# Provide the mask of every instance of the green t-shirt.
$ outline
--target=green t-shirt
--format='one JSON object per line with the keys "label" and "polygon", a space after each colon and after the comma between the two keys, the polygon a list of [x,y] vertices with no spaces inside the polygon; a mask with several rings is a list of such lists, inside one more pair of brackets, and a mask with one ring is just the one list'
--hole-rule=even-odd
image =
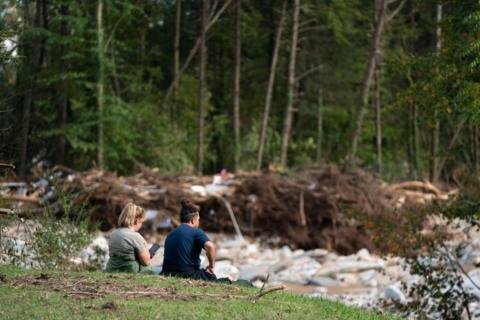
{"label": "green t-shirt", "polygon": [[147,269],[141,265],[138,260],[138,254],[145,249],[145,242],[143,238],[139,233],[127,228],[119,228],[112,233],[109,243],[110,258],[107,265],[106,272],[142,272]]}
{"label": "green t-shirt", "polygon": [[145,249],[145,242],[143,238],[139,233],[128,228],[119,228],[112,233],[109,243],[109,248],[110,256],[129,257],[134,257]]}

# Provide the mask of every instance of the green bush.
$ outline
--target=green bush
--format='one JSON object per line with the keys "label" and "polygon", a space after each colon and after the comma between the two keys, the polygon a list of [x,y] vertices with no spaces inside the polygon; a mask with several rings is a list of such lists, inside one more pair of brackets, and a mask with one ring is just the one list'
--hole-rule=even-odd
{"label": "green bush", "polygon": [[43,215],[36,219],[37,225],[31,236],[31,245],[36,255],[40,267],[50,269],[69,269],[74,266],[73,259],[79,254],[80,250],[88,245],[92,239],[92,228],[89,217],[89,213],[84,206],[76,206],[68,195],[61,194],[59,200],[63,213],[60,218],[56,217],[50,205],[46,207]]}

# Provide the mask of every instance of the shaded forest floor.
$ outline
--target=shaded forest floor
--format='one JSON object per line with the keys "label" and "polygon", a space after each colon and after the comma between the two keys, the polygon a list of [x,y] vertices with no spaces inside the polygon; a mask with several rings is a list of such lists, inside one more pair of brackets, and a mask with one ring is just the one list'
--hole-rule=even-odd
{"label": "shaded forest floor", "polygon": [[147,319],[184,319],[188,318],[205,319],[300,319],[397,319],[388,315],[379,315],[330,301],[303,297],[281,292],[273,292],[260,297],[258,289],[155,276],[122,274],[46,272],[30,271],[9,266],[0,266],[0,315],[2,319],[36,318],[63,319],[67,316],[71,319],[105,319],[116,318]]}

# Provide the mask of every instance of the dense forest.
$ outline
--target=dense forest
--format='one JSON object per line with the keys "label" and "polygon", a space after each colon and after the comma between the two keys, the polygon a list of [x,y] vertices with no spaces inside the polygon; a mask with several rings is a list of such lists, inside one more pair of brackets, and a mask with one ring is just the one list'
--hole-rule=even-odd
{"label": "dense forest", "polygon": [[454,181],[459,175],[476,169],[479,162],[480,86],[480,3],[475,0],[163,0],[4,0],[0,5],[0,162],[14,164],[18,173],[24,174],[37,163],[66,165],[80,170],[96,167],[128,174],[141,164],[159,168],[164,173],[186,172],[207,173],[226,169],[230,171],[272,168],[279,170],[331,163],[347,166],[359,166],[380,172],[386,179],[425,177],[433,181]]}

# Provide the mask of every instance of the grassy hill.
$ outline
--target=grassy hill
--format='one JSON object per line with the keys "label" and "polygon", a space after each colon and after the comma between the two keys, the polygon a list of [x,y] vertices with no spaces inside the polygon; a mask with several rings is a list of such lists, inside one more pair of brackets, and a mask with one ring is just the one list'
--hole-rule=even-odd
{"label": "grassy hill", "polygon": [[397,319],[391,316],[384,316],[343,305],[339,303],[289,294],[282,292],[273,292],[258,298],[258,289],[180,279],[167,278],[156,276],[124,274],[113,274],[78,272],[45,272],[26,270],[10,266],[0,266],[0,319],[230,319],[354,319],[358,320],[377,319]]}

